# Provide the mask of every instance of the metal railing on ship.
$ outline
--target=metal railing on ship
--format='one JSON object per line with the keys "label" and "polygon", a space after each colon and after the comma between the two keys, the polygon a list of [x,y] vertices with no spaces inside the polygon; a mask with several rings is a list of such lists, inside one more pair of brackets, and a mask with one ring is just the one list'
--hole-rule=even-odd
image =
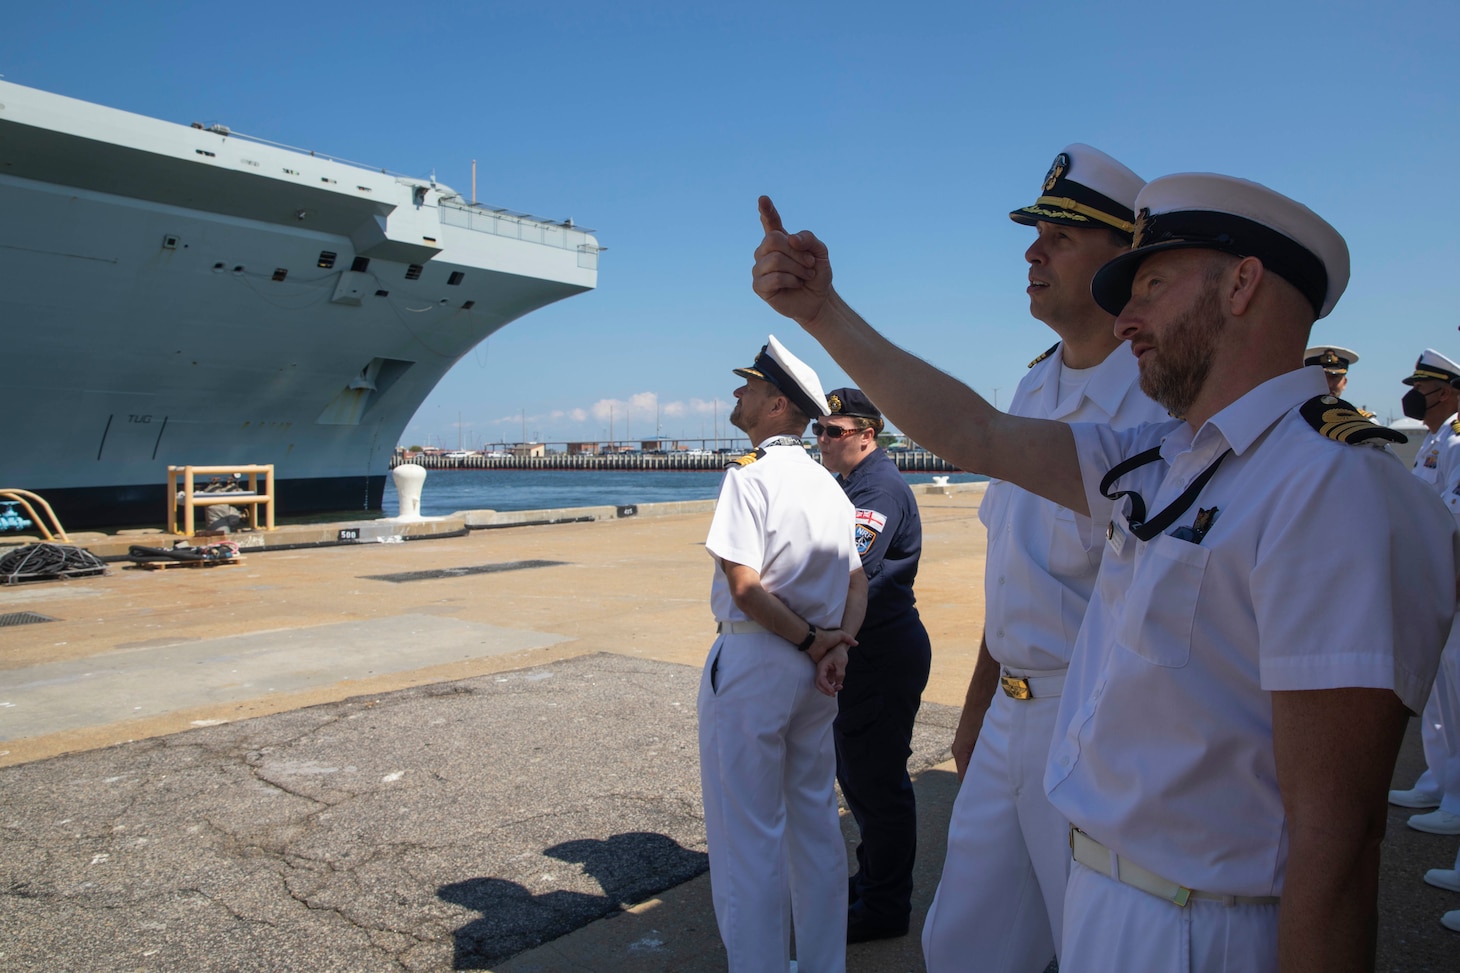
{"label": "metal railing on ship", "polygon": [[[399,454],[391,460],[391,468],[408,462],[432,470],[470,469],[525,470],[564,470],[719,471],[743,452],[719,453],[702,453],[670,451],[662,453],[614,453],[586,454],[551,453],[535,456],[493,455],[473,453],[463,456],[447,456],[443,454]],[[925,450],[897,450],[888,452],[902,472],[950,473],[961,472],[957,467]]]}

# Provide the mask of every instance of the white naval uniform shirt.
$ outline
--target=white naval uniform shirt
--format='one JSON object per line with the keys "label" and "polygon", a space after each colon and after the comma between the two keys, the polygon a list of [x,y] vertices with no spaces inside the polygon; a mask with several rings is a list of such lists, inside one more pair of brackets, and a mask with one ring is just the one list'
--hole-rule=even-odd
{"label": "white naval uniform shirt", "polygon": [[1458,416],[1452,415],[1443,422],[1435,432],[1426,434],[1417,452],[1412,472],[1438,493],[1456,519],[1460,522],[1460,434],[1453,428]]}
{"label": "white naval uniform shirt", "polygon": [[[1423,707],[1454,612],[1460,535],[1441,503],[1386,450],[1329,441],[1298,414],[1298,406],[1327,388],[1317,369],[1299,369],[1267,381],[1196,430],[1177,420],[1125,431],[1082,425],[1073,430],[1095,531],[1113,523],[1099,578],[1068,676],[1044,782],[1051,801],[1069,820],[1117,853],[1183,886],[1221,894],[1269,896],[1282,894],[1288,840],[1272,746],[1271,692],[1349,687],[1390,688],[1415,713]],[[1192,505],[1165,533],[1143,543],[1128,531],[1129,497],[1112,504],[1099,491],[1103,475],[1117,463],[1160,443],[1161,458],[1114,482],[1112,490],[1137,490],[1152,519],[1230,447],[1232,451]],[[1170,535],[1215,507],[1213,524],[1199,544]],[[1333,559],[1328,541],[1334,524],[1343,524],[1350,558]]]}
{"label": "white naval uniform shirt", "polygon": [[[1075,515],[1068,509],[1002,480],[991,480],[978,511],[989,535],[985,579],[985,635],[991,656],[999,663],[1023,671],[1064,669],[1086,609],[1100,563],[1101,547],[1088,549],[1076,525]],[[1073,422],[1098,422],[1124,428],[1167,418],[1166,412],[1138,389],[1138,362],[1123,343],[1099,364],[1085,371],[1082,387],[1061,397],[1062,345],[1034,364],[1020,382],[1007,410],[1013,415]]]}
{"label": "white naval uniform shirt", "polygon": [[821,628],[839,628],[846,601],[849,574],[861,564],[855,543],[854,508],[834,476],[797,444],[766,447],[765,456],[751,464],[727,469],[706,542],[706,550],[716,559],[710,604],[716,621],[745,621],[749,617],[734,604],[719,558],[756,568],[763,586],[811,624]]}

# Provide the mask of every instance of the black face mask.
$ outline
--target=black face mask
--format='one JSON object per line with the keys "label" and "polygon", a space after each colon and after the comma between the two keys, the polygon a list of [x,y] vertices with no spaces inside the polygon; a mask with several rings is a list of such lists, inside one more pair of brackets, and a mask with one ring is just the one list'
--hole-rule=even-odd
{"label": "black face mask", "polygon": [[1411,388],[1402,398],[1401,402],[1403,414],[1407,417],[1416,420],[1423,420],[1428,409],[1428,396],[1415,388]]}

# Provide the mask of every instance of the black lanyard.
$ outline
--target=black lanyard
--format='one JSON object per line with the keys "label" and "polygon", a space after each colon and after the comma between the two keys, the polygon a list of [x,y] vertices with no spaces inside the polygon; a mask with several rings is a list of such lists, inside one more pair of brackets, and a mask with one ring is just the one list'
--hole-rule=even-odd
{"label": "black lanyard", "polygon": [[1116,480],[1130,472],[1160,459],[1160,447],[1156,446],[1125,460],[1111,469],[1101,481],[1100,488],[1102,495],[1113,501],[1129,496],[1131,503],[1129,525],[1132,534],[1142,541],[1147,541],[1163,532],[1189,509],[1222,462],[1232,451],[1229,447],[1189,485],[1185,491],[1150,521],[1146,521],[1144,499],[1135,491],[1121,491],[1111,494],[1110,488]]}

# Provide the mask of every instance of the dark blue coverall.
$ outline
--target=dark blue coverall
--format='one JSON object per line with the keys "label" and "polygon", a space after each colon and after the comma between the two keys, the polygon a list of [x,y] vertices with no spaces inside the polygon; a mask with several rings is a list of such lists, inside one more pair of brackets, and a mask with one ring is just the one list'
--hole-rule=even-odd
{"label": "dark blue coverall", "polygon": [[850,655],[834,728],[838,781],[862,836],[855,853],[859,868],[850,883],[850,911],[876,921],[899,922],[910,916],[917,828],[915,799],[907,768],[914,722],[929,675],[931,656],[930,640],[916,610],[913,586],[921,551],[921,520],[912,492],[891,458],[880,448],[872,452],[840,482],[857,510],[857,544],[869,585],[866,617]]}

